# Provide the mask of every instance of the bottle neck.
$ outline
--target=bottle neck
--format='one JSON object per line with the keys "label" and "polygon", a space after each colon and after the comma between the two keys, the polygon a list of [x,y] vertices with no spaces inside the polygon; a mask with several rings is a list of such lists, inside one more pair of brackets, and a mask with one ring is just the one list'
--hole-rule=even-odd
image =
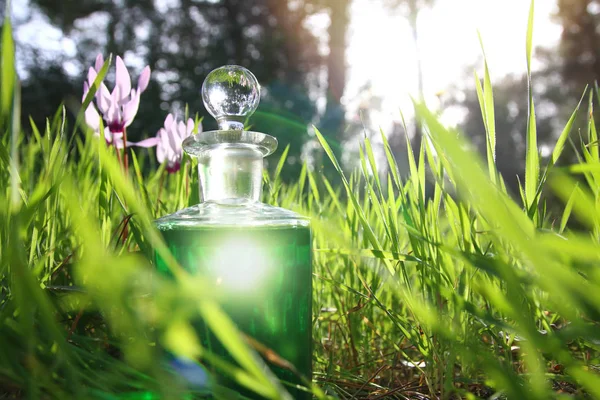
{"label": "bottle neck", "polygon": [[199,176],[204,202],[211,202],[233,205],[259,201],[262,193],[263,154],[255,144],[223,144],[212,146],[204,151],[199,156]]}

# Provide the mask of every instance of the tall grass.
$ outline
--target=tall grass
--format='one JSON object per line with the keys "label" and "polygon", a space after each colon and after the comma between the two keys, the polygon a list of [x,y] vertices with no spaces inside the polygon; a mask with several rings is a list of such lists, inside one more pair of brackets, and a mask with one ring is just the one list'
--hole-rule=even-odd
{"label": "tall grass", "polygon": [[[599,352],[600,336],[600,159],[593,113],[588,111],[587,136],[580,145],[580,163],[567,167],[556,167],[582,102],[567,123],[549,160],[541,160],[536,145],[534,101],[531,91],[525,180],[519,202],[509,196],[496,165],[494,106],[491,80],[486,63],[482,83],[476,78],[487,141],[487,160],[482,160],[460,134],[443,126],[423,104],[414,104],[428,136],[416,155],[409,149],[409,174],[402,177],[385,134],[381,135],[386,157],[385,163],[375,157],[370,140],[365,138],[360,151],[360,168],[348,175],[343,171],[321,133],[314,131],[341,178],[342,186],[333,186],[324,175],[305,166],[295,184],[282,184],[279,174],[285,166],[285,151],[272,176],[265,175],[265,200],[312,217],[314,233],[314,390],[317,397],[352,398],[487,398],[540,399],[563,398],[567,392],[582,398],[600,398]],[[179,356],[210,361],[236,381],[267,398],[286,398],[286,389],[263,370],[262,362],[216,305],[210,287],[199,277],[191,276],[170,258],[175,280],[163,280],[152,271],[153,251],[170,257],[151,220],[199,201],[194,160],[188,160],[177,174],[169,174],[145,153],[132,154],[132,169],[124,175],[112,149],[94,139],[83,126],[66,127],[64,107],[41,128],[32,123],[27,137],[19,128],[20,104],[9,19],[5,20],[2,36],[0,174],[0,392],[11,398],[112,398],[146,391],[165,398],[200,395],[176,380],[162,367],[160,346]],[[230,365],[204,350],[189,321],[198,314],[205,318],[238,364]],[[544,198],[550,190],[566,204],[561,215],[549,214]],[[533,1],[527,39],[527,60],[529,77],[533,30]],[[215,388],[217,398],[233,398],[226,388]],[[585,230],[568,229],[574,218]],[[589,97],[591,108],[597,89]]]}

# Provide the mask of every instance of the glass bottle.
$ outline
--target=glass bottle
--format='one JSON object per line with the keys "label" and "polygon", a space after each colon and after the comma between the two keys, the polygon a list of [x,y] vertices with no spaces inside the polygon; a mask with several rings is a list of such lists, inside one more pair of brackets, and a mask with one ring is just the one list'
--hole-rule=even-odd
{"label": "glass bottle", "polygon": [[[298,374],[310,380],[312,368],[312,288],[311,233],[308,219],[288,210],[261,203],[263,158],[274,152],[278,141],[270,135],[244,130],[244,122],[257,108],[260,98],[260,87],[254,75],[243,67],[230,65],[213,70],[203,82],[202,97],[207,110],[218,122],[219,130],[199,133],[184,140],[183,147],[188,154],[199,159],[198,170],[203,201],[199,204],[160,218],[156,222],[172,254],[183,267],[194,274],[200,274],[219,288],[222,307],[242,332],[293,365],[296,371],[266,362],[278,378],[287,383],[304,385]],[[200,322],[197,329],[204,346],[221,356],[227,357],[225,350]],[[311,395],[285,385],[294,399],[311,398]],[[157,265],[159,270],[167,268],[158,256]],[[222,383],[227,381],[217,377]]]}

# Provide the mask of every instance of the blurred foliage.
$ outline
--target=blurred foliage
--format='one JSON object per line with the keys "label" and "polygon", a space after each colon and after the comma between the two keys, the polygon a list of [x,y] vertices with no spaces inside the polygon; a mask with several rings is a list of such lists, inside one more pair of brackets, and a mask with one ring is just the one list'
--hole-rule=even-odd
{"label": "blurred foliage", "polygon": [[[151,0],[63,1],[31,0],[30,15],[15,23],[22,24],[39,13],[75,43],[78,51],[72,58],[58,52],[56,58],[46,59],[41,51],[26,43],[17,43],[27,75],[23,83],[23,125],[27,126],[29,114],[39,126],[45,123],[44,116],[51,114],[62,101],[67,105],[69,118],[76,113],[82,76],[75,77],[65,72],[65,65],[83,72],[91,64],[97,52],[121,54],[136,70],[149,63],[153,73],[151,85],[143,97],[138,117],[129,133],[133,140],[155,134],[168,111],[183,113],[187,103],[190,113],[208,117],[199,95],[201,82],[211,69],[227,63],[241,64],[253,71],[265,90],[260,110],[250,122],[253,129],[269,133],[277,137],[281,144],[278,154],[290,143],[290,152],[282,178],[287,182],[298,176],[303,160],[310,160],[315,167],[324,169],[330,179],[336,180],[309,132],[309,125],[316,123],[331,143],[336,156],[344,161],[356,159],[355,149],[350,146],[351,156],[341,154],[344,145],[362,134],[364,121],[345,121],[346,110],[340,102],[347,80],[345,55],[351,0],[277,0],[183,0],[159,2]],[[596,28],[600,20],[600,0],[557,0],[555,20],[564,28],[558,48],[538,48],[536,54],[543,67],[533,72],[535,78],[534,95],[538,104],[539,144],[546,149],[559,133],[586,84],[591,84],[599,78],[600,36]],[[517,177],[523,178],[525,164],[515,161],[524,159],[526,115],[522,112],[527,104],[522,96],[524,79],[514,74],[496,82],[499,132],[499,154],[498,164],[513,194],[518,193]],[[465,110],[465,120],[459,125],[481,150],[485,152],[479,107],[473,84],[462,83],[443,98],[442,107],[459,107]],[[418,54],[419,46],[419,15],[424,9],[435,6],[434,0],[380,0],[382,5],[407,18]],[[406,121],[408,132],[399,124],[390,133],[390,142],[397,158],[405,161],[407,152],[404,135],[410,135],[412,151],[418,155],[422,134],[416,121]],[[307,25],[312,17],[322,13],[328,15],[331,22],[327,28],[328,38],[317,37]],[[416,57],[419,93],[422,99],[423,78],[420,58]],[[212,118],[203,118],[205,130],[217,127]],[[575,130],[585,129],[585,121],[579,118]],[[330,51],[324,54],[319,51],[320,44],[326,44]],[[569,145],[566,159],[574,160],[574,153]],[[317,108],[318,99],[326,100]],[[469,76],[464,82],[474,82]]]}
{"label": "blurred foliage", "polygon": [[570,89],[571,93],[581,92],[586,85],[600,79],[600,33],[598,29],[600,22],[600,0],[558,0],[558,11],[555,17],[563,29],[558,50],[561,57],[561,73],[563,80],[562,84]]}
{"label": "blurred foliage", "polygon": [[[385,5],[391,9],[399,11],[408,21],[410,28],[413,42],[416,52],[415,60],[417,68],[417,77],[418,97],[420,101],[424,101],[424,83],[423,70],[420,47],[419,16],[424,9],[432,7],[436,2],[436,0],[383,0]],[[418,154],[423,136],[423,132],[419,119],[416,119],[414,132],[411,138],[411,147],[413,152]],[[406,129],[403,134],[408,135]]]}
{"label": "blurred foliage", "polygon": [[[318,50],[320,40],[306,26],[309,18],[317,13],[332,10],[336,22],[333,48],[345,49],[345,34],[348,23],[347,11],[340,13],[333,12],[341,6],[348,8],[348,1],[303,0],[299,1],[257,0],[243,0],[198,1],[188,0],[158,2],[150,0],[100,1],[64,1],[32,0],[29,8],[31,15],[39,13],[76,44],[77,54],[69,59],[63,54],[52,60],[39,59],[27,43],[18,43],[24,66],[28,73],[23,89],[25,110],[55,109],[63,100],[75,112],[80,93],[79,85],[98,52],[125,55],[125,62],[134,62],[139,72],[144,64],[152,68],[152,82],[143,96],[138,116],[128,133],[133,140],[152,135],[160,128],[167,113],[173,111],[183,114],[186,104],[191,114],[208,115],[202,103],[200,89],[205,76],[213,69],[225,64],[242,64],[256,75],[263,88],[263,96],[260,111],[251,121],[252,129],[268,133],[280,139],[280,152],[290,143],[290,157],[283,177],[286,181],[297,176],[300,170],[303,145],[308,139],[308,126],[321,118],[328,127],[324,131],[338,142],[342,141],[344,112],[338,100],[345,86],[345,60],[343,51],[332,52],[325,60]],[[336,92],[338,97],[328,103],[326,113],[317,111],[316,100],[326,92]],[[82,71],[81,76],[74,77],[59,70],[66,62],[73,69]],[[206,130],[215,129],[217,123],[206,117],[203,122]],[[328,89],[323,72],[336,82],[335,89]],[[37,124],[44,125],[43,113],[32,115]],[[41,85],[49,87],[44,96],[37,96]],[[26,123],[29,112],[22,117]],[[59,86],[65,90],[50,90]]]}
{"label": "blurred foliage", "polygon": [[[533,145],[524,150],[525,180],[517,186],[522,199],[510,197],[494,155],[503,151],[496,115],[507,113],[494,98],[487,68],[476,90],[482,116],[486,157],[482,159],[464,136],[443,126],[421,102],[414,105],[428,135],[415,155],[407,144],[409,174],[402,176],[386,136],[382,134],[386,161],[376,159],[370,137],[361,142],[357,169],[346,175],[324,135],[316,129],[315,134],[341,179],[341,186],[331,184],[326,176],[303,165],[298,179],[287,184],[277,172],[265,176],[264,200],[312,217],[314,236],[314,371],[314,393],[318,398],[371,399],[493,398],[530,399],[600,398],[600,246],[600,152],[593,109],[600,93],[594,88],[572,115],[542,161]],[[40,399],[200,398],[206,393],[185,384],[180,373],[169,372],[161,348],[195,361],[196,369],[208,360],[241,385],[270,399],[286,398],[285,388],[270,378],[263,361],[216,306],[211,285],[184,270],[171,258],[151,220],[196,202],[198,189],[194,160],[188,159],[178,173],[166,175],[163,167],[155,168],[152,152],[132,152],[129,172],[122,170],[113,151],[80,126],[69,124],[61,108],[42,127],[30,122],[31,135],[26,136],[20,126],[21,92],[15,69],[10,23],[4,23],[0,58],[0,392],[4,397]],[[203,348],[188,321],[199,315],[229,344],[225,344],[240,366],[216,360],[211,352]],[[578,115],[587,123],[576,153],[581,161],[561,168],[566,144]],[[168,262],[175,280],[160,279],[149,260],[156,251]],[[529,145],[538,124],[530,102],[524,127]],[[558,214],[549,211],[543,194],[552,191],[564,205]],[[216,398],[236,398],[227,388],[214,388]],[[585,231],[569,229],[570,220],[578,220]],[[494,95],[505,96],[497,86]]]}
{"label": "blurred foliage", "polygon": [[[559,0],[555,20],[561,24],[563,32],[557,48],[536,48],[536,56],[541,66],[532,72],[535,79],[532,89],[536,101],[537,135],[542,158],[550,157],[550,149],[567,121],[587,85],[593,86],[600,76],[600,34],[597,28],[600,23],[600,0]],[[497,161],[498,167],[513,195],[518,196],[519,182],[523,182],[525,170],[524,158],[526,147],[527,108],[527,75],[511,74],[494,83],[494,93],[498,136]],[[457,84],[441,97],[443,107],[456,107],[465,111],[465,117],[459,126],[483,154],[486,150],[485,133],[479,104],[470,67],[468,70],[463,83]],[[585,114],[581,113],[573,127],[574,134],[567,146],[562,162],[573,162],[577,160],[576,150],[587,133],[588,126]]]}

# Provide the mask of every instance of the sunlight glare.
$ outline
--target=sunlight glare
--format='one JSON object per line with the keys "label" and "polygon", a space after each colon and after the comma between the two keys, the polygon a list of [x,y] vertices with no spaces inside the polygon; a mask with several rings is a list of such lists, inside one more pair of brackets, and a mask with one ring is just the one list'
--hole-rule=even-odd
{"label": "sunlight glare", "polygon": [[[507,73],[525,73],[525,42],[529,2],[525,0],[436,0],[432,9],[424,9],[419,16],[419,33],[424,82],[425,99],[430,107],[436,104],[435,94],[456,85],[463,86],[472,82],[472,68],[482,69],[482,53],[477,34],[478,29],[481,33],[493,81],[497,81]],[[400,13],[384,7],[382,1],[364,0],[354,0],[351,9],[351,23],[348,39],[347,62],[349,69],[349,82],[344,96],[350,113],[355,112],[362,88],[370,82],[373,95],[382,98],[381,108],[372,120],[386,131],[399,119],[399,109],[409,118],[413,115],[410,96],[417,96],[416,53],[408,23]],[[537,1],[535,12],[534,40],[535,46],[550,47],[556,44],[560,38],[561,28],[550,20],[556,6],[555,2]],[[455,113],[445,118],[448,123],[455,123],[459,115]]]}
{"label": "sunlight glare", "polygon": [[214,273],[214,281],[217,286],[241,292],[250,292],[259,290],[261,286],[265,283],[265,279],[269,273],[272,263],[265,250],[265,246],[254,242],[249,238],[239,239],[223,243],[215,252],[212,260],[209,265],[212,265]]}

